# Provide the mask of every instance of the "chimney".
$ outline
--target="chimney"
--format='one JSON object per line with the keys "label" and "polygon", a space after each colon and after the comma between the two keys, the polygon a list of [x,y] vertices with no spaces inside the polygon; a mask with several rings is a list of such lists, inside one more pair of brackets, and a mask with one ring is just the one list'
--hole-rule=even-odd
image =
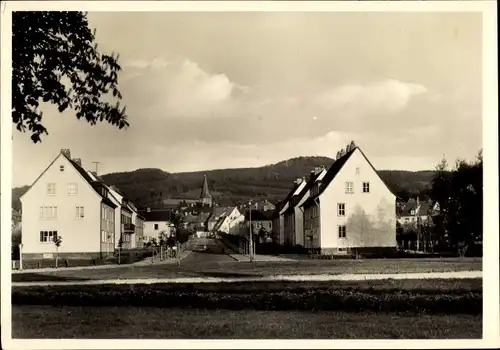
{"label": "chimney", "polygon": [[81,160],[80,158],[74,158],[73,161],[75,163],[79,166],[82,167]]}
{"label": "chimney", "polygon": [[61,149],[61,153],[67,157],[67,158],[71,159],[71,154],[70,149]]}
{"label": "chimney", "polygon": [[339,150],[336,155],[336,160],[337,160],[341,157],[341,153]]}
{"label": "chimney", "polygon": [[302,182],[303,180],[303,178],[297,178],[296,182],[299,186]]}
{"label": "chimney", "polygon": [[345,155],[346,154],[345,149],[341,149],[340,151],[340,155],[341,157]]}
{"label": "chimney", "polygon": [[419,203],[419,198],[417,195],[416,204],[417,202],[417,206],[418,208],[420,201]]}

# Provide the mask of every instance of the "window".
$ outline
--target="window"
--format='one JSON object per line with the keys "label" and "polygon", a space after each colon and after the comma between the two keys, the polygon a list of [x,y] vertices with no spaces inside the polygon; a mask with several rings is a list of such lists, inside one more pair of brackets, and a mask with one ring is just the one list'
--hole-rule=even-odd
{"label": "window", "polygon": [[154,224],[154,230],[158,230],[159,226],[158,224]]}
{"label": "window", "polygon": [[410,213],[411,215],[415,215],[415,210],[411,210]]}
{"label": "window", "polygon": [[49,243],[54,242],[54,238],[57,237],[57,231],[40,231],[40,242],[43,243]]}
{"label": "window", "polygon": [[63,166],[65,165],[60,165],[60,171],[63,172],[65,167]]}
{"label": "window", "polygon": [[363,182],[363,193],[369,193],[370,191],[370,186],[369,182]]}
{"label": "window", "polygon": [[346,238],[346,226],[344,225],[339,225],[338,228],[338,237],[341,238]]}
{"label": "window", "polygon": [[47,194],[51,195],[55,195],[56,193],[56,184],[54,183],[48,183],[47,186]]}
{"label": "window", "polygon": [[360,168],[358,167],[357,166],[355,172],[356,170],[356,175],[359,175],[360,173]]}
{"label": "window", "polygon": [[76,209],[76,219],[83,219],[84,217],[84,207],[82,206],[77,206]]}
{"label": "window", "polygon": [[57,218],[57,207],[53,206],[44,206],[40,207],[40,218],[43,219],[53,219]]}
{"label": "window", "polygon": [[354,193],[353,189],[354,185],[353,187],[353,182],[346,182],[345,185],[345,193]]}
{"label": "window", "polygon": [[338,211],[338,216],[345,216],[345,205],[344,203],[340,203],[337,205]]}
{"label": "window", "polygon": [[78,189],[78,187],[76,183],[69,183],[68,186],[68,195],[77,195]]}

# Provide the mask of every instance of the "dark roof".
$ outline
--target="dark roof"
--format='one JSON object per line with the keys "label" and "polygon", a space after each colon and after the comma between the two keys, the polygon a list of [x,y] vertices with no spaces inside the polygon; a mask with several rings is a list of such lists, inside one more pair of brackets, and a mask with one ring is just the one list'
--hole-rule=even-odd
{"label": "dark roof", "polygon": [[358,150],[362,155],[388,189],[393,193],[390,188],[380,176],[377,171],[369,160],[359,147],[355,146],[348,152],[346,154],[335,161],[325,175],[321,181],[321,185],[318,194],[315,196],[310,198],[307,202],[311,203],[310,202],[320,196],[343,167],[344,165],[355,151]]}
{"label": "dark roof", "polygon": [[320,171],[309,177],[309,179],[304,187],[299,194],[298,194],[291,199],[291,202],[289,206],[285,212],[289,212],[293,210],[293,209],[300,201],[312,187],[316,182],[323,171]]}
{"label": "dark roof", "polygon": [[150,221],[148,222],[157,221],[169,221],[171,217],[171,211],[167,210],[153,210],[149,212],[140,210],[140,215],[144,216],[144,221]]}
{"label": "dark roof", "polygon": [[355,151],[359,147],[355,147],[352,149],[343,156],[336,160],[329,169],[321,181],[321,186],[319,191],[315,198],[319,197],[339,172],[343,166]]}
{"label": "dark roof", "polygon": [[220,217],[226,216],[230,214],[234,209],[234,207],[230,207],[229,206],[225,207],[216,207],[214,208],[209,220],[210,221],[218,221]]}
{"label": "dark roof", "polygon": [[[273,215],[275,211],[268,211],[252,210],[251,213],[251,220],[254,221],[268,221],[272,220]],[[250,213],[248,210],[245,214],[245,220],[249,220],[250,218]]]}
{"label": "dark roof", "polygon": [[74,167],[80,174],[102,198],[102,202],[109,206],[113,208],[117,208],[117,205],[103,194],[103,189],[108,191],[107,187],[96,175],[97,181],[96,181],[89,175],[85,169],[84,169],[74,161],[63,153],[60,154],[67,159]]}
{"label": "dark roof", "polygon": [[403,217],[408,216],[412,216],[416,214],[411,214],[412,209],[413,210],[417,210],[418,208],[418,215],[421,216],[428,215],[431,213],[434,203],[431,201],[419,201],[418,205],[417,206],[417,201],[414,199],[409,199],[403,206],[400,213],[399,212],[399,216]]}

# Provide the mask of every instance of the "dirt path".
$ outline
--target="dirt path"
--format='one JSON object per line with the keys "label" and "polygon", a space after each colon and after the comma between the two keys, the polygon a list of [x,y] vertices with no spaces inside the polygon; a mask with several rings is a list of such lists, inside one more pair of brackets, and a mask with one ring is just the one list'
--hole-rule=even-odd
{"label": "dirt path", "polygon": [[242,282],[273,281],[357,281],[372,280],[395,279],[457,279],[482,278],[482,271],[462,271],[460,272],[413,273],[391,274],[370,274],[312,275],[283,275],[260,277],[238,278],[200,278],[196,277],[163,279],[121,279],[99,280],[71,281],[54,281],[32,282],[13,282],[12,287],[31,286],[70,285],[95,285],[118,284],[151,284],[174,283],[207,283]]}

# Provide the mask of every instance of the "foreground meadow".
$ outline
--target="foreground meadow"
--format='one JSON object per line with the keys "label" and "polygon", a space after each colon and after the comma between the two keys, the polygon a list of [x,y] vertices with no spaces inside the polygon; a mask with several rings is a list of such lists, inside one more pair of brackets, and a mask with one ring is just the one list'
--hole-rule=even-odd
{"label": "foreground meadow", "polygon": [[13,338],[40,338],[149,339],[195,339],[199,338],[238,339],[433,339],[477,339],[482,337],[482,315],[446,315],[399,313],[357,313],[322,311],[271,311],[245,310],[167,309],[151,307],[109,307],[14,305],[12,311]]}

